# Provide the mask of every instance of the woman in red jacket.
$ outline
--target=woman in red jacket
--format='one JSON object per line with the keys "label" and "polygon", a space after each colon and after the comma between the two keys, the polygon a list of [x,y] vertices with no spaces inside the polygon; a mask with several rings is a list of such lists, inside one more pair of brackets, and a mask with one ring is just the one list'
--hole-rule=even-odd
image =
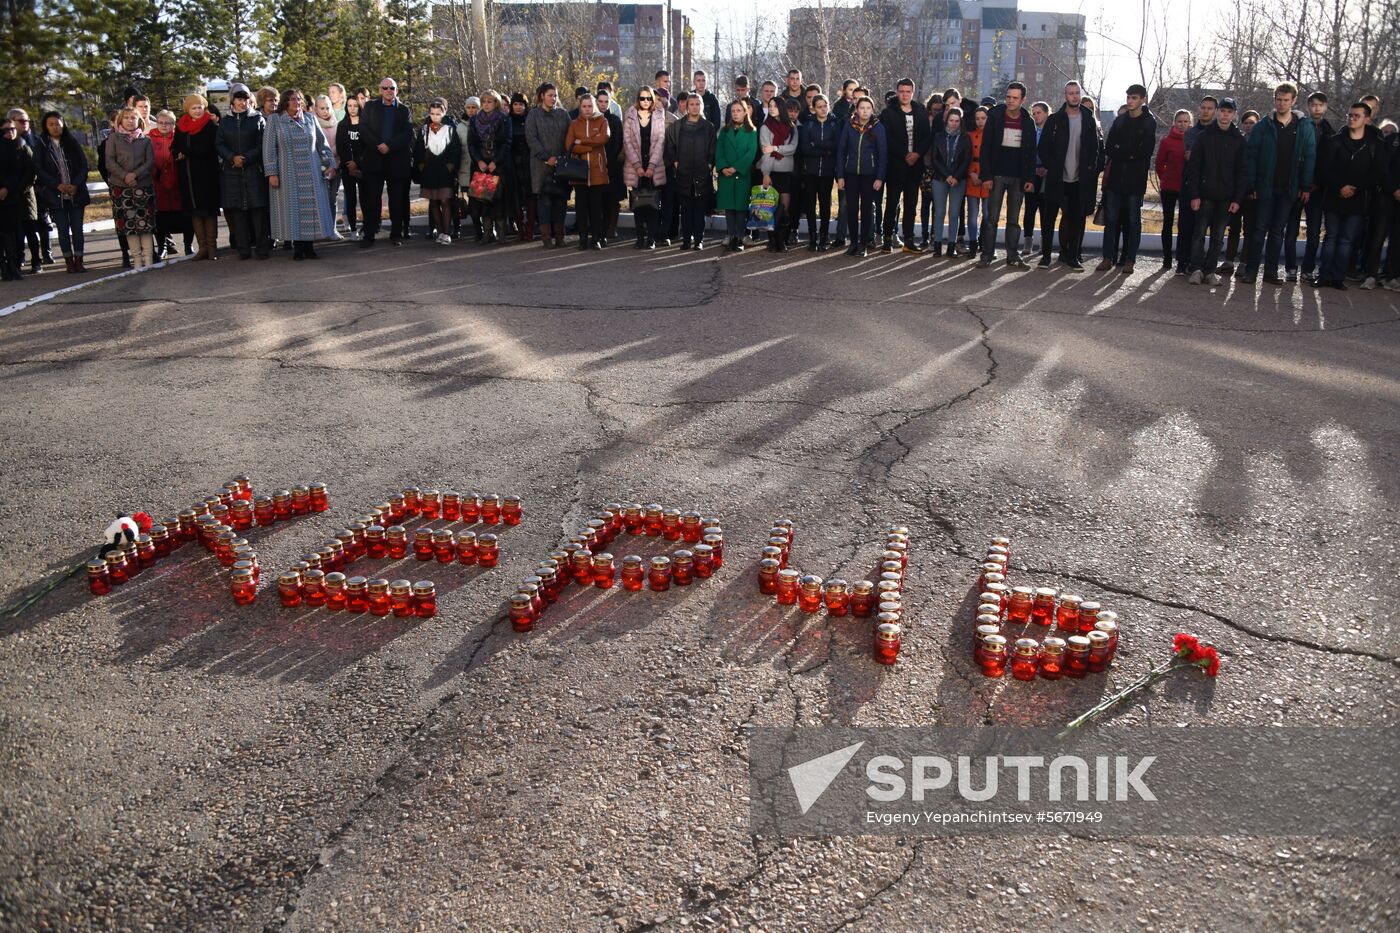
{"label": "woman in red jacket", "polygon": [[180,232],[183,236],[185,255],[192,254],[193,230],[188,214],[184,212],[178,171],[172,150],[176,127],[176,118],[172,111],[162,110],[156,116],[156,128],[151,131],[150,137],[155,153],[156,237],[155,248],[158,261],[173,257],[177,253],[173,235]]}
{"label": "woman in red jacket", "polygon": [[[1184,144],[1184,134],[1191,126],[1193,121],[1192,114],[1183,108],[1175,113],[1173,125],[1158,147],[1155,163],[1162,210],[1162,228],[1163,270],[1170,271],[1173,266],[1173,229],[1177,216],[1177,206],[1182,187],[1186,160]],[[1183,253],[1189,253],[1191,247],[1189,243],[1180,243]]]}

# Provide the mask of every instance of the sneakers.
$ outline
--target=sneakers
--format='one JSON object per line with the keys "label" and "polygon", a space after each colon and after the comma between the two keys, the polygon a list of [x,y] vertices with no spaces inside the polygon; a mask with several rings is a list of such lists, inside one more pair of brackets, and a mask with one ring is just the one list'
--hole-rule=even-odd
{"label": "sneakers", "polygon": [[1204,280],[1207,285],[1214,287],[1222,284],[1222,277],[1218,274],[1213,273],[1206,276]]}
{"label": "sneakers", "polygon": [[1285,276],[1285,281],[1289,283],[1297,283],[1299,276],[1297,269],[1292,270],[1287,270]]}
{"label": "sneakers", "polygon": [[1201,270],[1196,270],[1191,272],[1188,280],[1188,284],[1197,285],[1202,284],[1204,277]]}
{"label": "sneakers", "polygon": [[436,242],[442,245],[451,245],[453,241],[449,234],[444,233],[437,236]]}
{"label": "sneakers", "polygon": [[984,258],[978,261],[975,268],[981,269],[985,269],[990,268],[992,262],[988,259]]}
{"label": "sneakers", "polygon": [[1217,268],[1217,273],[1224,277],[1228,277],[1234,273],[1234,264],[1226,262]]}
{"label": "sneakers", "polygon": [[1377,286],[1377,279],[1373,276],[1367,276],[1359,287],[1363,290],[1374,290]]}
{"label": "sneakers", "polygon": [[1042,255],[1042,257],[1037,264],[1037,268],[1050,268],[1052,265],[1052,261],[1048,253]]}
{"label": "sneakers", "polygon": [[[1387,290],[1398,292],[1400,292],[1400,278],[1395,278],[1383,283],[1383,287]],[[81,271],[81,259],[79,259],[79,271]]]}
{"label": "sneakers", "polygon": [[1028,264],[1019,256],[1007,260],[1007,268],[1024,270],[1029,268]]}

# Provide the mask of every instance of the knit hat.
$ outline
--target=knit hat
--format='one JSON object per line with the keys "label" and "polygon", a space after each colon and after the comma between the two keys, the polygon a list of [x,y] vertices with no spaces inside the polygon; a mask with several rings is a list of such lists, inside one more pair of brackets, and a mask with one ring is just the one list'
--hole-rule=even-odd
{"label": "knit hat", "polygon": [[464,107],[474,107],[481,108],[481,103],[480,98],[476,96],[471,96],[466,99]]}
{"label": "knit hat", "polygon": [[233,83],[229,89],[229,95],[230,99],[242,96],[246,98],[251,98],[251,92],[247,85],[240,83]]}
{"label": "knit hat", "polygon": [[510,99],[510,104],[513,105],[517,103],[525,104],[528,109],[529,102],[523,93],[517,91],[511,94]]}

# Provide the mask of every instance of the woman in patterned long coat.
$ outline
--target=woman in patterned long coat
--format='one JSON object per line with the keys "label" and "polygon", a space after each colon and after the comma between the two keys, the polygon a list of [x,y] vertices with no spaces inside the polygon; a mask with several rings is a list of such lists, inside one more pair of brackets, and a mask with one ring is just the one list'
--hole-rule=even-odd
{"label": "woman in patterned long coat", "polygon": [[334,211],[330,203],[325,181],[336,173],[334,158],[314,115],[305,110],[305,98],[299,90],[289,89],[281,94],[277,111],[268,121],[263,140],[263,166],[268,178],[271,206],[271,238],[294,243],[293,260],[318,259],[313,243],[316,239],[332,240],[337,238]]}

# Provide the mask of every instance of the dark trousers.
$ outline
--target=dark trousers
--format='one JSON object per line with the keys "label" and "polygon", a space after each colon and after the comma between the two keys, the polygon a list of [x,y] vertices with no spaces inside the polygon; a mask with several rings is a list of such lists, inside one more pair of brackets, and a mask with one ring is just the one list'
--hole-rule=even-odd
{"label": "dark trousers", "polygon": [[[1136,195],[1104,191],[1104,198],[1106,219],[1104,237],[1103,257],[1120,265],[1135,261],[1141,237],[1141,211],[1143,199],[1141,195]],[[1121,233],[1122,239],[1121,249],[1117,248]]]}
{"label": "dark trousers", "polygon": [[1400,279],[1400,209],[1393,203],[1390,210],[1390,237],[1386,260],[1385,273],[1385,279]]}
{"label": "dark trousers", "polygon": [[1179,199],[1176,204],[1177,212],[1177,228],[1175,257],[1177,268],[1185,271],[1190,265],[1193,251],[1195,214],[1190,205],[1190,200],[1185,197],[1184,193],[1178,192]]}
{"label": "dark trousers", "polygon": [[577,228],[579,236],[600,239],[606,236],[605,221],[605,202],[609,189],[608,184],[574,187]]}
{"label": "dark trousers", "polygon": [[409,224],[409,211],[411,178],[386,178],[381,175],[365,174],[363,182],[363,209],[367,236],[375,236],[380,229],[382,216],[382,196],[387,184],[391,238],[399,238],[406,232]]}
{"label": "dark trousers", "polygon": [[24,233],[22,229],[0,230],[0,277],[7,281],[16,279],[21,275],[24,258]]}
{"label": "dark trousers", "polygon": [[1290,272],[1299,270],[1297,255],[1297,238],[1306,220],[1306,244],[1301,266],[1303,274],[1311,275],[1317,267],[1323,220],[1322,196],[1320,192],[1314,192],[1306,205],[1300,199],[1295,201],[1288,218],[1284,241],[1284,266]]}
{"label": "dark trousers", "polygon": [[1043,227],[1047,232],[1055,227],[1056,213],[1060,214],[1059,231],[1059,258],[1062,262],[1073,263],[1081,261],[1081,251],[1085,226],[1086,206],[1083,199],[1092,196],[1092,190],[1080,181],[1062,183],[1056,195],[1047,195],[1044,200],[1045,209],[1042,218]]}
{"label": "dark trousers", "polygon": [[911,166],[901,163],[890,166],[884,191],[885,209],[883,221],[883,235],[887,240],[893,237],[897,224],[901,226],[904,242],[912,242],[914,235],[914,227],[917,217],[917,206],[919,187],[923,171],[921,163]]}
{"label": "dark trousers", "polygon": [[24,231],[28,244],[31,259],[35,260],[51,254],[51,236],[49,227],[50,221],[46,210],[40,207],[37,220],[24,220]]}
{"label": "dark trousers", "polygon": [[[1189,244],[1190,270],[1207,274],[1214,273],[1217,268],[1226,233],[1226,227],[1231,216],[1228,212],[1228,202],[1202,199],[1200,209],[1194,213],[1192,233],[1193,242]],[[1187,253],[1188,245],[1179,241],[1178,245],[1181,253]],[[1205,245],[1209,234],[1209,248]]]}
{"label": "dark trousers", "polygon": [[241,256],[249,256],[255,248],[259,256],[269,255],[271,244],[268,235],[268,230],[264,223],[265,215],[261,209],[239,210],[225,208],[224,212],[230,227],[232,241]]}
{"label": "dark trousers", "polygon": [[1269,197],[1260,197],[1256,202],[1256,215],[1253,233],[1246,231],[1247,256],[1246,266],[1247,272],[1257,272],[1262,262],[1266,275],[1276,276],[1282,251],[1285,230],[1292,205],[1285,191],[1269,192]]}
{"label": "dark trousers", "polygon": [[820,176],[805,176],[803,189],[805,213],[807,218],[810,240],[826,242],[828,235],[828,227],[831,214],[831,195],[833,184],[833,178]]}
{"label": "dark trousers", "polygon": [[682,241],[697,243],[703,240],[708,212],[709,196],[703,192],[699,194],[685,194],[680,196],[680,234]]}
{"label": "dark trousers", "polygon": [[1322,248],[1319,276],[1323,281],[1340,282],[1344,280],[1350,261],[1354,244],[1362,225],[1363,215],[1343,215],[1328,211],[1325,217],[1327,236]]}
{"label": "dark trousers", "polygon": [[1024,195],[1022,230],[1024,238],[1024,249],[1029,251],[1032,245],[1038,217],[1042,231],[1042,255],[1048,255],[1053,237],[1053,228],[1044,223],[1044,199],[1042,191],[1032,191]]}
{"label": "dark trousers", "polygon": [[1161,199],[1162,219],[1161,240],[1165,265],[1171,266],[1173,262],[1173,227],[1176,226],[1177,246],[1180,253],[1185,254],[1192,249],[1190,234],[1176,224],[1179,191],[1163,191],[1159,194]]}
{"label": "dark trousers", "polygon": [[874,225],[873,214],[876,203],[879,199],[873,186],[876,179],[872,174],[846,177],[848,224],[851,244],[857,246],[868,244],[873,234]]}

